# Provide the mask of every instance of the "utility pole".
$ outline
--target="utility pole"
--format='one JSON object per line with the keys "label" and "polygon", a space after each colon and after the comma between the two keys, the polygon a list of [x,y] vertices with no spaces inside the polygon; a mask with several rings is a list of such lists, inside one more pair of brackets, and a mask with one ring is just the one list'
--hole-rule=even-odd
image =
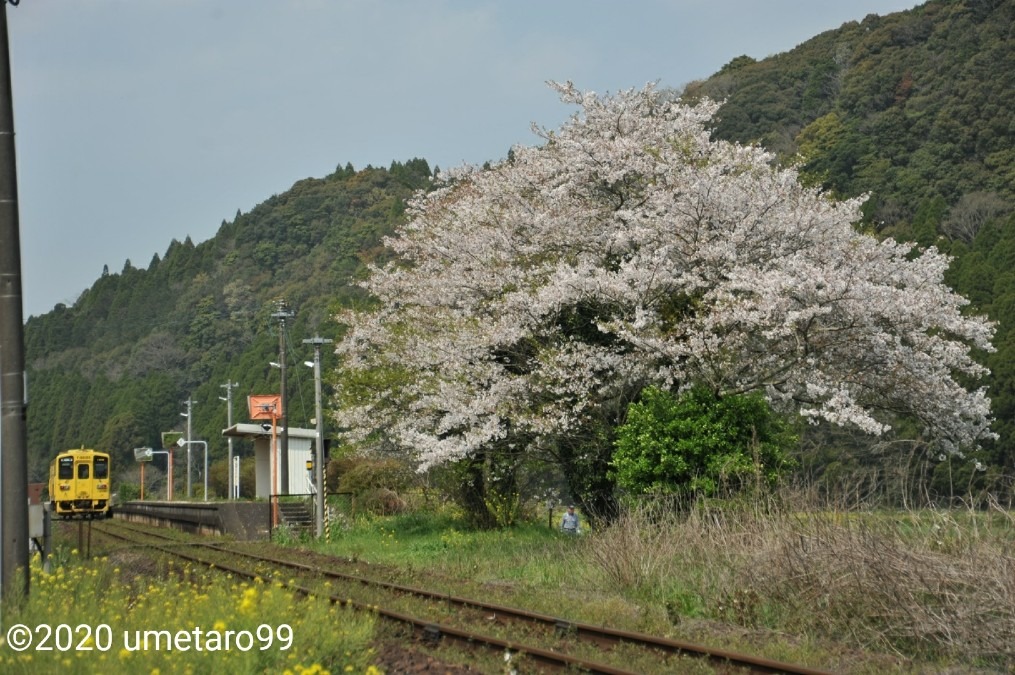
{"label": "utility pole", "polygon": [[187,466],[186,486],[187,498],[188,500],[192,498],[191,456],[192,419],[192,410],[194,402],[189,396],[185,403],[187,408],[187,412],[180,415],[187,418],[186,444]]}
{"label": "utility pole", "polygon": [[270,315],[279,322],[279,353],[281,410],[280,419],[281,430],[280,441],[280,494],[289,495],[288,422],[287,421],[288,407],[286,357],[286,321],[294,316],[293,312],[287,309],[286,300],[280,299],[277,305],[277,311]]}
{"label": "utility pole", "polygon": [[315,533],[318,538],[322,537],[324,532],[324,508],[326,497],[323,478],[324,474],[323,459],[324,431],[323,426],[321,368],[320,350],[322,345],[333,341],[318,337],[302,341],[314,345],[314,360],[313,364],[315,384],[315,410],[316,434],[314,472],[316,493],[315,526]]}
{"label": "utility pole", "polygon": [[0,592],[5,598],[18,596],[15,584],[20,575],[22,595],[27,598],[30,587],[29,564],[27,442],[27,398],[24,365],[24,336],[19,225],[11,73],[6,8],[6,2],[0,0],[0,120],[0,468]]}
{"label": "utility pole", "polygon": [[[227,478],[229,499],[231,500],[239,495],[234,495],[233,456],[233,450],[232,435],[227,438],[228,450],[228,459]],[[227,401],[227,428],[232,428],[232,390],[239,385],[235,382],[228,382],[220,386],[226,389],[227,395],[226,399],[219,399]]]}

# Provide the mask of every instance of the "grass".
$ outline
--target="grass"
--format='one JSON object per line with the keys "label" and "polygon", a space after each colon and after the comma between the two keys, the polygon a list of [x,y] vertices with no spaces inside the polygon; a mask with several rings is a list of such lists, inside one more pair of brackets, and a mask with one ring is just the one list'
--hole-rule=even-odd
{"label": "grass", "polygon": [[402,574],[434,589],[445,583],[451,593],[477,595],[577,620],[660,634],[839,672],[870,673],[913,670],[1015,670],[1015,518],[1002,508],[915,511],[841,510],[816,509],[784,498],[777,503],[705,502],[686,508],[647,506],[630,510],[613,526],[574,539],[552,530],[545,519],[498,531],[470,530],[452,510],[381,517],[364,516],[331,529],[330,541],[309,544],[320,550],[397,568]]}
{"label": "grass", "polygon": [[[57,563],[50,574],[42,571],[37,556],[31,565],[32,587],[28,599],[5,599],[3,610],[4,637],[0,639],[0,673],[95,673],[104,671],[142,673],[284,673],[314,675],[345,672],[372,673],[370,643],[374,634],[374,619],[316,599],[298,599],[274,580],[242,581],[186,565],[161,568],[153,578],[151,568],[140,572],[135,566],[151,566],[151,561],[96,559],[85,561],[74,551],[61,550],[51,560]],[[33,646],[18,653],[6,640],[13,625],[24,624],[33,632]]]}
{"label": "grass", "polygon": [[[315,542],[290,536],[287,542],[369,562],[414,585],[526,607],[555,616],[658,634],[842,673],[923,672],[1014,672],[1015,660],[1015,516],[999,507],[909,511],[812,508],[806,500],[784,497],[778,501],[701,502],[692,506],[652,505],[629,509],[614,525],[573,538],[555,531],[560,512],[495,532],[475,530],[454,509],[412,511],[392,516],[363,516],[331,526],[330,541]],[[52,556],[53,572],[45,574],[33,561],[32,593],[28,599],[5,598],[2,634],[16,623],[51,627],[50,651],[17,651],[0,642],[0,672],[94,673],[109,669],[149,673],[372,672],[370,644],[377,637],[373,619],[318,601],[296,599],[271,579],[255,584],[181,565],[170,567],[125,549],[111,559],[87,561],[65,545]],[[145,631],[192,632],[203,630],[206,649],[138,648]],[[207,649],[208,634],[247,631],[252,648]],[[292,627],[292,646],[281,649],[289,634],[277,632],[283,624]],[[259,650],[270,630],[273,643]]]}

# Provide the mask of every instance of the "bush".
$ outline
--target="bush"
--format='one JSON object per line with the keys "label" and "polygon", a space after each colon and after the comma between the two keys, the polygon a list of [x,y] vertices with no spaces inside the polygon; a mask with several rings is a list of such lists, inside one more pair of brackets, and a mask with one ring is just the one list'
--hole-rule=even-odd
{"label": "bush", "polygon": [[401,512],[405,507],[404,493],[412,487],[415,481],[415,475],[411,468],[403,462],[395,459],[381,459],[358,457],[347,457],[330,462],[327,468],[329,490],[337,485],[338,491],[352,494],[359,509],[372,513],[388,515]]}
{"label": "bush", "polygon": [[404,491],[410,487],[412,483],[413,474],[410,468],[402,462],[392,459],[357,459],[339,478],[339,491],[358,494],[371,490],[386,489],[398,492]]}
{"label": "bush", "polygon": [[612,472],[619,486],[636,493],[696,493],[712,497],[720,487],[735,491],[752,484],[772,484],[791,463],[786,452],[796,441],[785,421],[773,413],[761,393],[719,397],[704,387],[696,386],[678,397],[667,391],[656,388],[645,389],[640,400],[629,407],[627,422],[618,429]]}

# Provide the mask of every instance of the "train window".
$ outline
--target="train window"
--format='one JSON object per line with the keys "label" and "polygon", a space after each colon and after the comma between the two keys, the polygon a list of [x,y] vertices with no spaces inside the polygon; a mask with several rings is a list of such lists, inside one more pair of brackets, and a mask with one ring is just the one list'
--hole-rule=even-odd
{"label": "train window", "polygon": [[108,477],[108,458],[97,456],[94,459],[94,477],[98,479],[103,479]]}
{"label": "train window", "polygon": [[78,479],[85,479],[89,478],[89,465],[84,463],[77,465],[77,475]]}
{"label": "train window", "polygon": [[58,478],[61,480],[68,480],[74,478],[74,461],[73,457],[59,457],[58,474]]}

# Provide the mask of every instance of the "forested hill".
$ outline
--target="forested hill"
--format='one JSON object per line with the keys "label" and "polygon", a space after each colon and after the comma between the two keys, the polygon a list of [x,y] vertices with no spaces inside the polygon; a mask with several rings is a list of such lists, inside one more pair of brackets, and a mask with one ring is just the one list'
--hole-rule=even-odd
{"label": "forested hill", "polygon": [[[908,11],[881,17],[874,15],[820,35],[786,53],[758,62],[744,56],[734,59],[709,80],[689,86],[686,94],[727,100],[715,130],[720,137],[745,142],[757,141],[786,157],[803,156],[806,169],[826,187],[842,195],[873,194],[868,213],[872,222],[932,244],[933,233],[912,229],[914,219],[938,199],[949,209],[971,194],[989,192],[1010,203],[1015,196],[1015,111],[1011,105],[1015,90],[1015,7],[1013,0],[935,0]],[[948,227],[940,234],[967,239],[971,233]]]}
{"label": "forested hill", "polygon": [[[382,254],[381,240],[402,217],[405,201],[414,191],[429,184],[432,170],[424,160],[415,160],[356,171],[349,165],[322,179],[306,179],[221,226],[215,237],[198,245],[173,240],[163,258],[156,255],[144,269],[127,262],[119,273],[105,273],[70,307],[60,305],[43,316],[30,318],[25,327],[29,384],[28,442],[32,480],[42,478],[46,461],[59,449],[84,446],[114,449],[119,460],[133,464],[132,447],[161,447],[161,432],[183,428],[184,401],[193,397],[193,437],[208,439],[213,458],[226,453],[221,431],[226,425],[223,383],[236,382],[236,419],[246,419],[246,394],[278,391],[278,372],[269,365],[278,359],[278,324],[270,318],[283,298],[294,315],[287,329],[293,363],[299,365],[313,354],[301,341],[316,335],[334,336],[335,328],[329,318],[336,308],[359,297],[351,281],[364,262]],[[312,377],[303,366],[292,368],[291,423],[307,427],[314,412]]]}
{"label": "forested hill", "polygon": [[[993,466],[1012,466],[1015,454],[1015,197],[1015,0],[934,0],[912,10],[881,17],[871,15],[822,34],[786,52],[760,61],[739,56],[710,78],[687,86],[684,96],[725,99],[714,133],[723,138],[764,144],[787,160],[802,159],[806,178],[843,197],[870,192],[865,226],[879,234],[941,247],[957,257],[948,281],[999,322],[998,353],[985,357],[995,374],[990,384],[1001,440],[990,452]],[[278,378],[267,363],[277,357],[278,333],[270,317],[281,297],[296,311],[290,330],[297,364],[309,356],[300,340],[315,336],[334,337],[331,310],[359,298],[350,281],[365,260],[381,255],[380,238],[402,219],[405,198],[428,182],[432,171],[424,160],[414,160],[385,169],[345,167],[324,178],[304,180],[222,226],[214,238],[195,246],[189,239],[172,242],[163,257],[155,256],[144,269],[127,262],[119,273],[106,273],[73,304],[27,321],[26,340],[29,375],[29,453],[34,480],[55,450],[89,444],[129,454],[131,448],[158,444],[161,431],[181,428],[185,399],[194,397],[194,436],[209,439],[213,458],[225,455],[223,383],[238,382],[236,413],[241,414],[246,394],[276,391]],[[312,382],[293,381],[292,424],[305,424],[313,414]]]}
{"label": "forested hill", "polygon": [[687,86],[683,95],[692,99],[704,96],[726,101],[715,127],[716,136],[736,141],[761,143],[787,161],[801,162],[806,179],[842,197],[870,194],[865,210],[865,226],[880,235],[937,247],[956,256],[947,281],[972,300],[972,308],[998,321],[997,352],[984,358],[994,373],[989,384],[1000,440],[990,452],[993,465],[1010,467],[1015,460],[1015,0],[933,0],[911,10],[883,16],[871,15],[821,34],[787,52],[759,61],[741,55],[710,78]]}

